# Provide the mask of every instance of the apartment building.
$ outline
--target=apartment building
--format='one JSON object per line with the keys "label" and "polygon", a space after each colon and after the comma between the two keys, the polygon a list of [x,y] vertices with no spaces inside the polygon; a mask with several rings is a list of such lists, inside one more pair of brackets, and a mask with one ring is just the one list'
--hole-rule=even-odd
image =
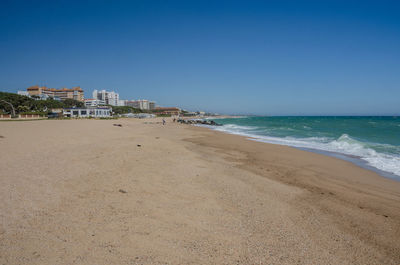
{"label": "apartment building", "polygon": [[133,101],[128,101],[127,100],[126,105],[129,106],[139,109],[144,110],[151,110],[155,109],[155,102],[147,100],[135,100]]}
{"label": "apartment building", "polygon": [[100,100],[105,102],[105,104],[115,106],[119,106],[120,102],[119,98],[119,94],[113,91],[99,90],[101,91],[95,90],[94,90],[92,94],[94,99]]}
{"label": "apartment building", "polygon": [[79,87],[74,87],[70,89],[66,88],[58,89],[52,88],[48,88],[45,86],[39,87],[41,86],[32,86],[26,89],[29,95],[30,96],[37,96],[41,98],[45,98],[49,97],[55,99],[63,100],[68,99],[72,99],[80,101],[84,101],[84,93],[83,89],[78,86]]}
{"label": "apartment building", "polygon": [[104,100],[94,99],[84,99],[85,106],[87,107],[91,107],[102,106],[106,105],[105,101]]}

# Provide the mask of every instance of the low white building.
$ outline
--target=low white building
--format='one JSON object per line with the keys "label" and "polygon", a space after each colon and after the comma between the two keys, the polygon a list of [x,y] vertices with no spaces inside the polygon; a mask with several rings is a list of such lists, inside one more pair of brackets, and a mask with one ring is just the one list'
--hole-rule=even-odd
{"label": "low white building", "polygon": [[[52,97],[48,97],[50,96],[46,94],[41,94],[35,95],[32,97],[29,93],[28,91],[17,91],[18,96],[19,95],[26,96],[32,98],[36,100],[46,100]],[[53,99],[57,100],[61,100],[57,97],[53,97]]]}
{"label": "low white building", "polygon": [[146,118],[155,118],[156,116],[157,115],[146,113],[128,113],[126,114],[121,114],[120,116],[128,118],[137,118],[141,119]]}
{"label": "low white building", "polygon": [[112,115],[112,109],[108,107],[93,107],[91,108],[73,108],[63,109],[63,116],[66,117],[87,118],[91,117],[98,118],[104,118],[111,117]]}
{"label": "low white building", "polygon": [[27,91],[18,91],[17,94],[19,95],[26,96],[30,97],[29,92]]}
{"label": "low white building", "polygon": [[106,102],[104,100],[94,99],[84,99],[84,103],[86,107],[93,107],[102,106],[106,105]]}

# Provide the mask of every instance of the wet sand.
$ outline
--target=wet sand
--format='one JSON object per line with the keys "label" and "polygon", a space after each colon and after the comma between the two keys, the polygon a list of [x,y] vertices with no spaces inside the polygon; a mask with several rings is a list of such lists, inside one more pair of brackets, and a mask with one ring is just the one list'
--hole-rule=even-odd
{"label": "wet sand", "polygon": [[[0,264],[325,264],[400,264],[400,183],[383,177],[342,160],[288,147],[250,141],[241,136],[229,135],[202,128],[168,122],[166,126],[162,126],[159,119],[123,119],[119,120],[74,120],[11,122],[0,122],[0,184]],[[123,127],[112,126],[119,122]]]}

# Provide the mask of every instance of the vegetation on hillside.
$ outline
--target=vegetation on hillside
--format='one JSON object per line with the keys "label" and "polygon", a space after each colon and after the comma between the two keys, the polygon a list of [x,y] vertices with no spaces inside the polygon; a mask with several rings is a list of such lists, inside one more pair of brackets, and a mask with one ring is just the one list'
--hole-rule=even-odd
{"label": "vegetation on hillside", "polygon": [[139,109],[131,107],[132,106],[111,106],[114,114],[119,114],[136,113],[142,113],[143,111]]}
{"label": "vegetation on hillside", "polygon": [[7,101],[12,104],[15,110],[16,114],[39,114],[44,115],[48,113],[52,108],[62,108],[81,107],[85,106],[83,102],[77,101],[72,99],[68,99],[61,101],[56,100],[52,99],[42,100],[36,100],[32,98],[12,93],[0,92],[0,113],[11,114],[11,106],[1,100]]}

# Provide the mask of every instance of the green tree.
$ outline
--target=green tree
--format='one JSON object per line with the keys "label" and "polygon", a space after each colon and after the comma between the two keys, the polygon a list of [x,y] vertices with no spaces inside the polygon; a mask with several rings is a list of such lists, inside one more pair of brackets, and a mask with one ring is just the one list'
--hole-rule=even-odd
{"label": "green tree", "polygon": [[[30,108],[31,105],[34,100],[26,96],[19,95],[11,93],[4,92],[0,92],[0,109],[3,113],[12,114],[12,109],[11,104],[14,108],[14,109],[18,106],[27,106]],[[15,111],[18,113],[18,110]]]}
{"label": "green tree", "polygon": [[114,114],[119,114],[136,113],[142,113],[143,111],[139,109],[131,107],[132,106],[111,106]]}
{"label": "green tree", "polygon": [[19,113],[24,112],[29,112],[31,110],[29,106],[23,105],[19,105],[17,108],[17,110]]}
{"label": "green tree", "polygon": [[72,99],[66,99],[62,101],[63,105],[65,108],[80,107],[84,107],[84,103],[83,102]]}
{"label": "green tree", "polygon": [[44,113],[48,111],[53,108],[64,108],[81,107],[85,107],[83,102],[71,99],[68,99],[61,101],[50,98],[46,100],[36,100],[32,98],[12,93],[0,92],[0,111],[6,114],[11,114],[12,110],[10,104],[15,107],[16,114],[29,112],[30,113]]}

